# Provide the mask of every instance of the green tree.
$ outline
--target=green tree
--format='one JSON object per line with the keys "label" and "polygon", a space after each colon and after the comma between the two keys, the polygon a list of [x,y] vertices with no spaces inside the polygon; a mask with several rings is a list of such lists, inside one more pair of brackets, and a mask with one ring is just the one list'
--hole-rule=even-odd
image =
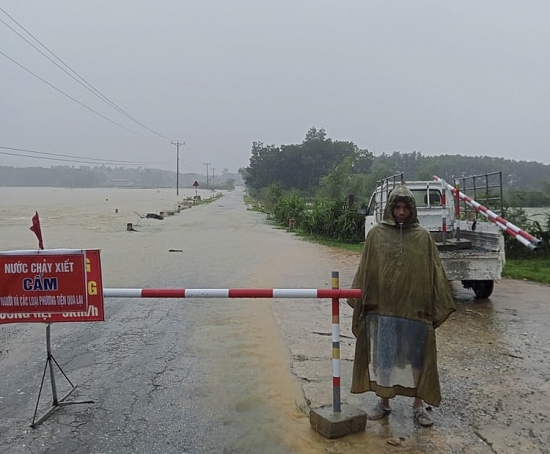
{"label": "green tree", "polygon": [[276,182],[280,183],[284,189],[294,189],[312,194],[318,189],[320,180],[331,172],[347,157],[351,157],[355,165],[364,168],[370,167],[372,155],[365,151],[360,151],[354,143],[346,141],[334,141],[326,136],[325,130],[312,127],[306,134],[304,141],[300,144],[283,145],[279,147],[267,146],[260,142],[253,142],[252,153],[249,164],[243,173],[247,186],[258,190]]}
{"label": "green tree", "polygon": [[331,198],[329,199],[344,200],[345,195],[349,193],[351,180],[351,172],[353,164],[353,156],[348,156],[341,162],[335,166],[333,170],[321,179],[318,192],[320,196]]}

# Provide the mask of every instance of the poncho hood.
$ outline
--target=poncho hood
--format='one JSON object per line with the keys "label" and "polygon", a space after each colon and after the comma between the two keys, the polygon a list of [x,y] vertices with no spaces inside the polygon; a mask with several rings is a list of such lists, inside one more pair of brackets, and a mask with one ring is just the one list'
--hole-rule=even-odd
{"label": "poncho hood", "polygon": [[398,225],[395,220],[392,213],[394,208],[398,202],[404,202],[411,208],[411,217],[402,225],[405,226],[419,224],[417,214],[416,201],[411,191],[403,185],[400,185],[392,190],[388,198],[388,201],[384,210],[382,223],[392,225]]}

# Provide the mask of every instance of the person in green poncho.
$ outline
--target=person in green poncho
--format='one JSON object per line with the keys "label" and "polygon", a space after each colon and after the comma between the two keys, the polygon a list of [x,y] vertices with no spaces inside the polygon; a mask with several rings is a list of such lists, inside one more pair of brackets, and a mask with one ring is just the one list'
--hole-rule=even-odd
{"label": "person in green poncho", "polygon": [[373,391],[381,400],[367,412],[368,419],[374,420],[386,417],[391,413],[390,399],[398,395],[413,397],[413,415],[416,422],[422,426],[428,427],[434,424],[423,403],[438,407],[441,399],[437,361],[435,329],[456,309],[449,282],[443,269],[436,245],[429,232],[419,224],[414,196],[403,184],[393,190],[389,196],[382,221],[368,232],[361,258],[352,286],[362,290],[361,299],[349,299],[348,303],[353,309],[352,330],[356,340],[351,393]]}

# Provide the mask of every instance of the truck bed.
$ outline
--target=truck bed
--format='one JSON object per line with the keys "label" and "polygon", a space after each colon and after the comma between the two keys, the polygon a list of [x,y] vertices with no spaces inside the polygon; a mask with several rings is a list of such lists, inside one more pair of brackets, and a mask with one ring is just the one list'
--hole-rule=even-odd
{"label": "truck bed", "polygon": [[443,242],[440,234],[433,235],[436,242],[445,271],[449,280],[458,281],[473,280],[477,281],[490,280],[499,280],[505,262],[504,245],[502,233],[487,232],[482,229],[475,231],[465,229],[460,232],[460,239],[450,238]]}
{"label": "truck bed", "polygon": [[455,281],[472,280],[497,280],[501,278],[501,273],[504,263],[504,255],[498,251],[489,251],[478,248],[469,248],[467,249],[445,250],[439,252],[442,263],[449,280]]}

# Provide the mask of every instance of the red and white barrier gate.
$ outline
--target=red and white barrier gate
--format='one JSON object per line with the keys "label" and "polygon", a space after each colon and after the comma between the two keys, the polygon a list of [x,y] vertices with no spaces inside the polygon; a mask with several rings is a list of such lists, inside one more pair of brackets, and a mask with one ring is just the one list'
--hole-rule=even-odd
{"label": "red and white barrier gate", "polygon": [[[104,321],[104,298],[313,298],[332,298],[332,349],[333,371],[333,413],[341,413],[340,388],[340,367],[339,298],[361,298],[361,289],[339,289],[339,273],[332,271],[332,289],[250,289],[244,288],[222,289],[159,289],[103,288],[99,250],[67,249],[44,250],[38,212],[36,212],[31,229],[39,239],[39,250],[0,251],[0,323],[46,323],[46,343],[47,357],[31,427],[35,428],[61,406],[84,403],[93,403],[93,401],[65,401],[76,388],[54,358],[51,349],[51,323],[66,322]],[[46,373],[48,367],[51,375],[52,403],[48,411],[37,420],[37,412]],[[71,386],[71,390],[58,400],[54,369],[55,364]]]}
{"label": "red and white barrier gate", "polygon": [[339,273],[332,271],[332,289],[248,289],[244,288],[222,289],[161,289],[103,288],[103,294],[105,298],[332,298],[332,352],[333,374],[333,413],[341,413],[340,380],[340,338],[339,315],[339,298],[361,298],[361,289],[339,289]]}
{"label": "red and white barrier gate", "polygon": [[357,298],[361,296],[361,289],[264,289],[260,288],[256,289],[239,288],[227,289],[169,289],[153,289],[111,288],[104,288],[103,293],[104,297],[115,298]]}
{"label": "red and white barrier gate", "polygon": [[[449,184],[445,183],[447,187],[455,197],[462,201],[484,216],[490,221],[494,223],[502,230],[510,235],[531,250],[536,251],[537,248],[543,241],[533,236],[495,213],[460,191],[453,187]],[[440,182],[444,181],[436,175],[432,176],[436,181]],[[460,214],[460,210],[457,204],[457,212],[456,217],[459,218]]]}
{"label": "red and white barrier gate", "polygon": [[[332,289],[253,289],[243,288],[221,289],[194,289],[172,288],[164,289],[102,288],[102,282],[99,250],[41,250],[35,251],[16,251],[0,252],[0,311],[0,323],[46,323],[46,343],[47,357],[31,427],[35,427],[47,418],[53,411],[61,406],[82,403],[93,403],[93,401],[65,401],[77,387],[68,378],[52,355],[50,327],[52,323],[67,322],[104,321],[104,298],[307,298],[332,298],[332,352],[333,374],[333,413],[341,413],[340,386],[340,349],[339,298],[361,298],[361,289],[340,289],[338,272],[332,271]],[[46,373],[48,367],[50,371],[53,401],[49,410],[37,420],[37,412]],[[71,390],[58,400],[54,371],[54,364],[61,371],[71,386]]]}

